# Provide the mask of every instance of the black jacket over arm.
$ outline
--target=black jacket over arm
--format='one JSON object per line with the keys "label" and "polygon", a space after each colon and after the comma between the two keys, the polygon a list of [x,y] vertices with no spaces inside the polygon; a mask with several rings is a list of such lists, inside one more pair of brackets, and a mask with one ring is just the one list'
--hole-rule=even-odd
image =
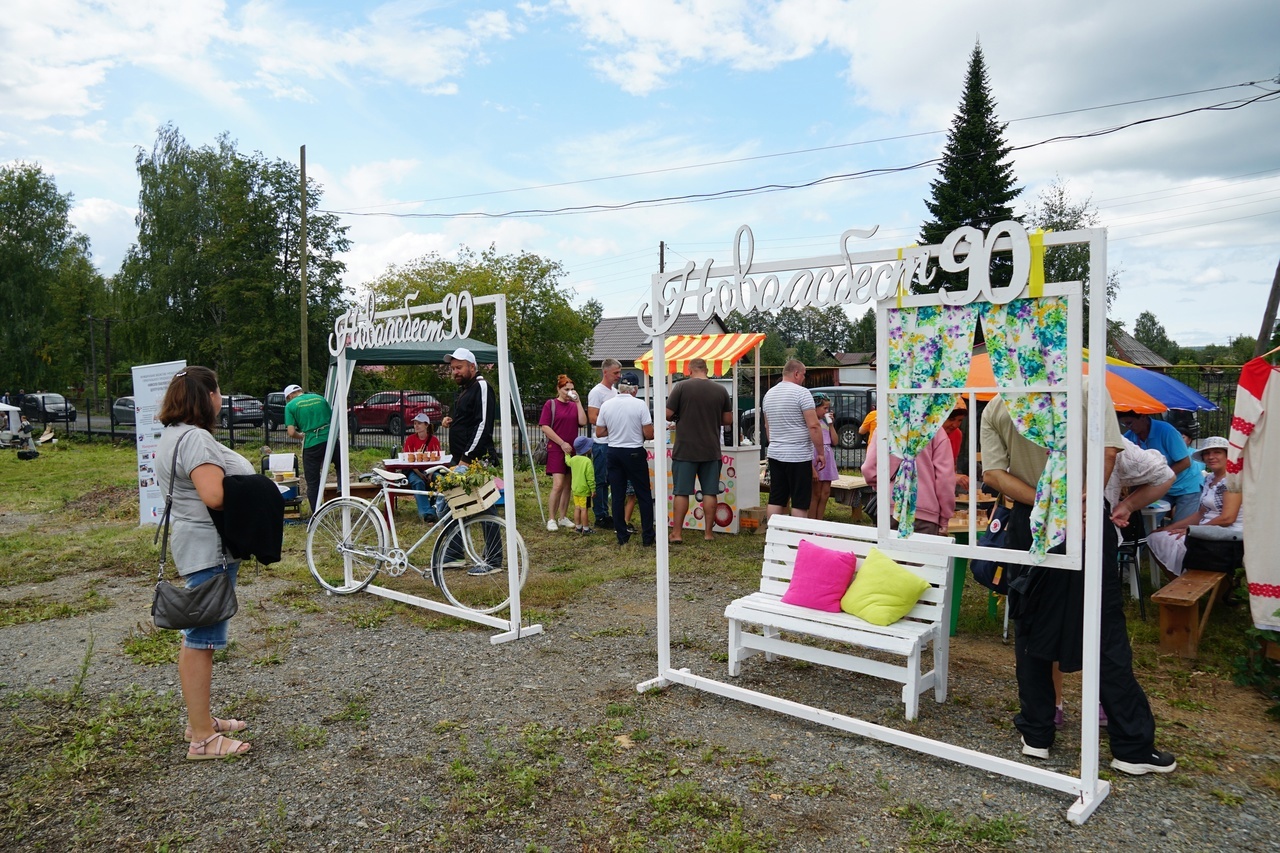
{"label": "black jacket over arm", "polygon": [[223,481],[224,495],[223,510],[207,510],[222,539],[223,545],[230,557],[237,559],[255,557],[260,563],[267,564],[281,561],[284,501],[278,488],[272,480],[260,474],[226,476]]}

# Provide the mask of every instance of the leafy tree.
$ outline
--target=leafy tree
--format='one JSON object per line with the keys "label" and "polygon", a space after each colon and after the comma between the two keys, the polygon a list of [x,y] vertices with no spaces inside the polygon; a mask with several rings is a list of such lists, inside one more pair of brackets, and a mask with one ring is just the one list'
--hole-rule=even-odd
{"label": "leafy tree", "polygon": [[[1061,232],[1094,227],[1098,222],[1098,215],[1090,196],[1079,202],[1073,199],[1065,183],[1058,176],[1038,197],[1037,201],[1025,217],[1027,227]],[[1089,249],[1087,245],[1048,247],[1045,252],[1045,280],[1051,282],[1087,281],[1090,272]],[[1108,270],[1105,286],[1106,303],[1108,314],[1119,289],[1118,279],[1119,270]],[[1084,321],[1086,340],[1089,320],[1090,301],[1087,295],[1084,302]],[[1109,322],[1108,336],[1113,335],[1119,328]]]}
{"label": "leafy tree", "polygon": [[[507,296],[507,335],[509,351],[524,402],[538,401],[554,395],[556,375],[565,373],[583,388],[595,383],[589,360],[595,327],[601,312],[600,303],[591,302],[581,311],[571,305],[572,290],[559,283],[564,273],[561,264],[524,251],[517,255],[500,255],[492,245],[480,254],[463,246],[455,260],[434,253],[390,270],[370,285],[380,308],[403,304],[404,299],[416,291],[415,304],[437,302],[449,293],[469,291],[474,297],[502,293]],[[452,386],[436,368],[402,368],[391,375],[449,399],[453,396]],[[482,340],[495,341],[495,319],[492,307],[478,306],[472,336]]]}
{"label": "leafy tree", "polygon": [[[1007,125],[997,120],[981,46],[976,44],[971,54],[961,101],[947,138],[937,180],[931,182],[931,198],[925,202],[932,218],[923,224],[919,238],[922,244],[940,244],[955,228],[973,226],[984,232],[999,222],[1014,219],[1012,204],[1022,190],[1015,185],[1013,165],[1008,159],[1010,148],[1003,136]],[[940,289],[954,290],[967,288],[967,275],[947,273],[939,268],[932,282],[918,289],[933,293]],[[1006,254],[992,258],[992,282],[1006,285],[1010,278],[1011,261]]]}
{"label": "leafy tree", "polygon": [[[260,395],[299,379],[300,207],[300,170],[293,163],[240,154],[226,133],[214,145],[193,149],[171,124],[160,128],[154,149],[136,156],[140,182],[137,244],[130,248],[115,286],[130,356],[141,362],[181,358],[217,369],[224,390]],[[350,245],[335,215],[320,213],[321,188],[308,181],[308,338],[311,387],[316,387],[328,364],[327,341],[335,319],[345,308],[340,277],[345,267],[337,256]]]}
{"label": "leafy tree", "polygon": [[877,342],[876,337],[876,313],[874,308],[869,308],[857,322],[853,323],[851,333],[847,342],[847,351],[864,353],[876,351]]}
{"label": "leafy tree", "polygon": [[59,193],[54,180],[37,165],[17,163],[0,167],[0,317],[0,351],[6,355],[0,366],[0,386],[11,391],[47,388],[63,390],[83,384],[88,330],[83,317],[103,302],[105,285],[88,259],[88,240],[68,222],[72,195]]}
{"label": "leafy tree", "polygon": [[1143,311],[1135,321],[1133,338],[1153,352],[1171,362],[1176,362],[1178,358],[1178,345],[1169,338],[1164,328],[1151,311]]}

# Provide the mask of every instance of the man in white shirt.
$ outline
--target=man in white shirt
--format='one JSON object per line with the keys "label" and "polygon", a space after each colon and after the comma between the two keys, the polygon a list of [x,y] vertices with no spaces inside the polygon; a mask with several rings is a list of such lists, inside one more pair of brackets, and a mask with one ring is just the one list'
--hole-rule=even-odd
{"label": "man in white shirt", "polygon": [[648,406],[635,397],[636,387],[627,383],[618,383],[618,394],[600,407],[596,421],[596,438],[608,438],[608,475],[613,504],[613,525],[619,545],[626,545],[631,535],[627,528],[624,507],[628,482],[633,488],[640,508],[642,545],[649,546],[655,545],[654,504],[644,441],[653,439],[654,429]]}
{"label": "man in white shirt", "polygon": [[[595,439],[592,456],[596,482],[596,489],[593,506],[596,528],[612,526],[609,510],[608,455],[609,439],[605,437]],[[622,373],[621,364],[617,359],[607,358],[602,363],[602,380],[590,390],[587,403],[587,414],[592,436],[595,435],[595,428],[600,410],[606,402],[617,396],[616,386]]]}
{"label": "man in white shirt", "polygon": [[769,442],[767,451],[770,482],[767,510],[768,517],[784,512],[790,503],[791,516],[807,517],[811,497],[815,448],[824,445],[812,395],[803,385],[806,369],[802,362],[789,358],[784,367],[782,381],[767,392],[761,403]]}

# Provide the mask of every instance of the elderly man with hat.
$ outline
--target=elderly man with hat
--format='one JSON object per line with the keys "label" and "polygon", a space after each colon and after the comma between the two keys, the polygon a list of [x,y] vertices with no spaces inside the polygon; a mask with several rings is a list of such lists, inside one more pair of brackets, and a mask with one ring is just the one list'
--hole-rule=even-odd
{"label": "elderly man with hat", "polygon": [[[322,470],[329,440],[332,409],[325,398],[317,394],[303,391],[298,384],[289,384],[283,391],[286,402],[284,420],[290,438],[301,439],[303,443],[302,460],[308,500],[313,514],[317,509],[326,472]],[[339,454],[334,454],[333,461],[340,479],[342,475]]]}

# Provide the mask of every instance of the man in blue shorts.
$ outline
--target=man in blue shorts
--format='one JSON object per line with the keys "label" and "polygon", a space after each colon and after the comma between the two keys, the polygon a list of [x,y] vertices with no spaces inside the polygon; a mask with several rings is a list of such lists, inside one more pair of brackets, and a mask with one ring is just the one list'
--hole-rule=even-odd
{"label": "man in blue shorts", "polygon": [[688,361],[688,378],[675,384],[667,401],[666,415],[676,426],[672,457],[673,496],[672,501],[673,527],[668,541],[682,543],[682,528],[688,512],[690,495],[694,494],[695,477],[701,490],[705,540],[712,540],[719,489],[721,462],[721,427],[732,425],[732,402],[727,391],[708,378],[708,368],[705,359],[695,358]]}

